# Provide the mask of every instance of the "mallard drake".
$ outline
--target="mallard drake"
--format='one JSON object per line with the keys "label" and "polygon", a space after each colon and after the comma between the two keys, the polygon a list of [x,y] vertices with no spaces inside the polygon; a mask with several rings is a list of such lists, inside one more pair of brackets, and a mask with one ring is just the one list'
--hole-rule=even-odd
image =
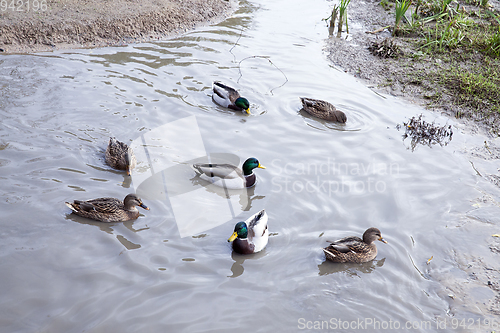
{"label": "mallard drake", "polygon": [[228,108],[238,111],[241,111],[250,114],[250,110],[249,109],[250,105],[249,101],[245,98],[240,96],[240,94],[234,89],[219,82],[213,82],[213,93],[212,97],[214,102],[219,105]]}
{"label": "mallard drake", "polygon": [[134,194],[130,194],[125,197],[123,201],[115,198],[101,198],[84,201],[76,200],[72,203],[66,202],[66,205],[77,215],[87,218],[103,222],[122,222],[139,218],[139,212],[135,206],[139,206],[147,210],[150,210],[147,206],[143,204],[142,200]]}
{"label": "mallard drake", "polygon": [[363,239],[355,236],[346,237],[331,243],[328,247],[324,248],[323,250],[327,259],[334,262],[343,263],[349,262],[356,263],[368,262],[374,259],[377,254],[377,249],[374,241],[378,240],[384,243],[388,243],[381,237],[381,233],[379,229],[373,227],[366,230],[363,235]]}
{"label": "mallard drake", "polygon": [[128,175],[130,176],[131,171],[136,165],[136,159],[132,149],[128,145],[124,143],[119,141],[112,137],[110,137],[109,143],[105,153],[105,159],[108,165],[114,168],[121,170],[126,170]]}
{"label": "mallard drake", "polygon": [[257,159],[252,157],[247,159],[243,164],[241,169],[236,166],[229,164],[194,164],[193,167],[199,174],[202,179],[218,186],[230,189],[242,189],[254,186],[256,182],[256,176],[253,172],[253,169],[258,168],[265,169],[265,167],[261,165]]}
{"label": "mallard drake", "polygon": [[249,254],[256,253],[264,249],[268,242],[269,233],[267,227],[268,217],[264,209],[251,217],[244,222],[239,222],[235,225],[234,232],[228,240],[228,242],[233,242],[232,247],[235,252],[242,254]]}
{"label": "mallard drake", "polygon": [[347,120],[345,113],[336,109],[331,103],[321,100],[300,97],[304,110],[312,116],[326,120],[333,121],[341,123],[345,123]]}

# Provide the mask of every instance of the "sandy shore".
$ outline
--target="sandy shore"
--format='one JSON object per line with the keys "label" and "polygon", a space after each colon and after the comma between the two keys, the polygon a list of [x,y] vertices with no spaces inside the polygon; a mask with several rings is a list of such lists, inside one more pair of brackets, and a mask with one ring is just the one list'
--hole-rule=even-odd
{"label": "sandy shore", "polygon": [[194,28],[198,25],[212,23],[222,19],[236,8],[234,0],[70,0],[17,0],[15,6],[0,7],[0,48],[3,53],[21,53],[43,51],[49,51],[57,49],[107,46],[141,42],[164,38],[185,32]]}

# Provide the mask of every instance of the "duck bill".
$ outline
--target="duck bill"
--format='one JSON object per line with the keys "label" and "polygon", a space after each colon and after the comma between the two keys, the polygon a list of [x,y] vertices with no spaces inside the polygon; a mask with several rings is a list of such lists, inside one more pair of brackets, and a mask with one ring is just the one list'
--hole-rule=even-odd
{"label": "duck bill", "polygon": [[388,242],[381,237],[378,239],[378,240],[382,242],[387,244]]}
{"label": "duck bill", "polygon": [[238,237],[237,232],[234,232],[228,240],[228,242],[230,242],[234,241],[237,237],[237,235]]}
{"label": "duck bill", "polygon": [[131,173],[129,169],[128,168],[126,172],[127,176],[131,176]]}
{"label": "duck bill", "polygon": [[140,207],[141,207],[146,210],[150,210],[149,207],[148,207],[142,203],[141,202]]}
{"label": "duck bill", "polygon": [[248,108],[244,110],[246,114],[250,115],[251,113],[250,114],[250,109]]}
{"label": "duck bill", "polygon": [[266,167],[260,164],[259,163],[258,168],[265,169],[266,169]]}

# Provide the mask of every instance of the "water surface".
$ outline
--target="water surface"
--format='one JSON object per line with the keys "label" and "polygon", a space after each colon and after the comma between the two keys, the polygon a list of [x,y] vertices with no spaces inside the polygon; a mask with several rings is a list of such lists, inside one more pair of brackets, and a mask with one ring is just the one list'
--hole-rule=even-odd
{"label": "water surface", "polygon": [[[322,1],[257,1],[240,1],[240,9],[224,22],[166,41],[113,48],[1,57],[0,82],[0,205],[2,213],[0,322],[6,332],[178,332],[223,332],[238,329],[249,332],[294,331],[344,321],[381,322],[369,331],[386,331],[390,321],[403,327],[408,321],[415,332],[436,331],[441,322],[442,331],[481,331],[451,326],[452,318],[475,320],[490,316],[472,304],[461,304],[449,296],[446,279],[467,279],[454,260],[455,253],[467,252],[477,256],[490,252],[471,243],[490,235],[490,228],[474,229],[467,222],[474,218],[481,226],[496,213],[472,217],[471,212],[485,206],[476,199],[485,194],[498,198],[498,189],[476,174],[463,150],[485,139],[462,134],[458,128],[449,146],[420,147],[412,152],[395,126],[421,112],[427,120],[459,126],[450,120],[405,102],[375,93],[356,80],[329,64],[321,50],[329,33],[320,18],[328,16],[329,3]],[[206,154],[228,154],[240,160],[255,156],[268,169],[256,171],[260,183],[242,198],[233,193],[229,220],[225,205],[221,224],[193,235],[181,234],[174,211],[204,217],[228,202],[226,197],[192,182],[191,186],[209,199],[173,209],[167,192],[164,199],[148,198],[145,203],[152,209],[135,221],[107,225],[72,216],[64,201],[109,196],[121,198],[138,188],[140,175],[151,171],[151,166],[142,159],[132,179],[105,166],[103,153],[110,135],[127,142],[136,142],[158,128],[183,119],[195,119],[198,128],[177,135],[169,145],[158,141],[155,157],[172,166],[189,166],[179,147],[201,145]],[[325,261],[321,249],[327,240],[357,234],[372,226],[378,227],[389,244],[380,244],[376,261],[361,265],[336,265]],[[263,253],[245,257],[233,254],[227,241],[237,220],[245,219],[264,207],[269,215],[270,241]],[[211,82],[217,79],[237,88],[251,101],[252,116],[234,113],[211,103]],[[346,125],[329,124],[300,113],[300,95],[330,100],[349,117]],[[173,174],[194,177],[181,167]],[[149,186],[163,182],[151,179]]]}

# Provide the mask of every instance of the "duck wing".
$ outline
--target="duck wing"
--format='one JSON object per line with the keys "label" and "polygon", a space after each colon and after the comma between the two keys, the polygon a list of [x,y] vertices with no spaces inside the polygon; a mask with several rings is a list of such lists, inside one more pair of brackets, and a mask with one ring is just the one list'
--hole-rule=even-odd
{"label": "duck wing", "polygon": [[193,164],[193,168],[201,174],[203,174],[209,177],[217,177],[227,179],[241,178],[244,179],[241,169],[233,165],[229,164],[214,164],[208,163],[210,164]]}
{"label": "duck wing", "polygon": [[369,249],[366,243],[364,243],[362,239],[358,237],[354,236],[350,236],[352,237],[346,237],[331,243],[331,247],[340,252],[343,253],[353,252],[358,253],[363,253],[368,252]]}
{"label": "duck wing", "polygon": [[326,101],[309,98],[304,98],[300,97],[303,107],[303,109],[310,114],[316,117],[327,120],[332,120],[338,122],[345,123],[347,119],[345,115],[342,111],[338,111],[332,104]]}
{"label": "duck wing", "polygon": [[248,238],[253,239],[251,238],[258,237],[263,237],[265,234],[267,230],[267,226],[268,218],[266,213],[265,210],[261,210],[261,211],[254,215],[248,219],[247,219],[246,223],[248,226]]}
{"label": "duck wing", "polygon": [[259,252],[265,248],[268,242],[269,234],[267,225],[268,221],[268,217],[264,209],[246,220],[248,228],[248,235],[247,237],[248,243],[251,248],[253,253]]}
{"label": "duck wing", "polygon": [[99,198],[85,201],[75,200],[74,203],[77,206],[82,210],[87,212],[94,211],[100,213],[108,214],[112,214],[117,212],[123,209],[123,203],[121,200],[114,198]]}
{"label": "duck wing", "polygon": [[116,138],[111,137],[107,148],[107,153],[112,156],[119,156],[126,153],[128,150],[128,145],[115,139]]}
{"label": "duck wing", "polygon": [[240,96],[240,94],[234,89],[230,87],[219,82],[214,82],[213,85],[213,89],[214,93],[222,99],[224,99],[228,100],[232,103],[234,103]]}

